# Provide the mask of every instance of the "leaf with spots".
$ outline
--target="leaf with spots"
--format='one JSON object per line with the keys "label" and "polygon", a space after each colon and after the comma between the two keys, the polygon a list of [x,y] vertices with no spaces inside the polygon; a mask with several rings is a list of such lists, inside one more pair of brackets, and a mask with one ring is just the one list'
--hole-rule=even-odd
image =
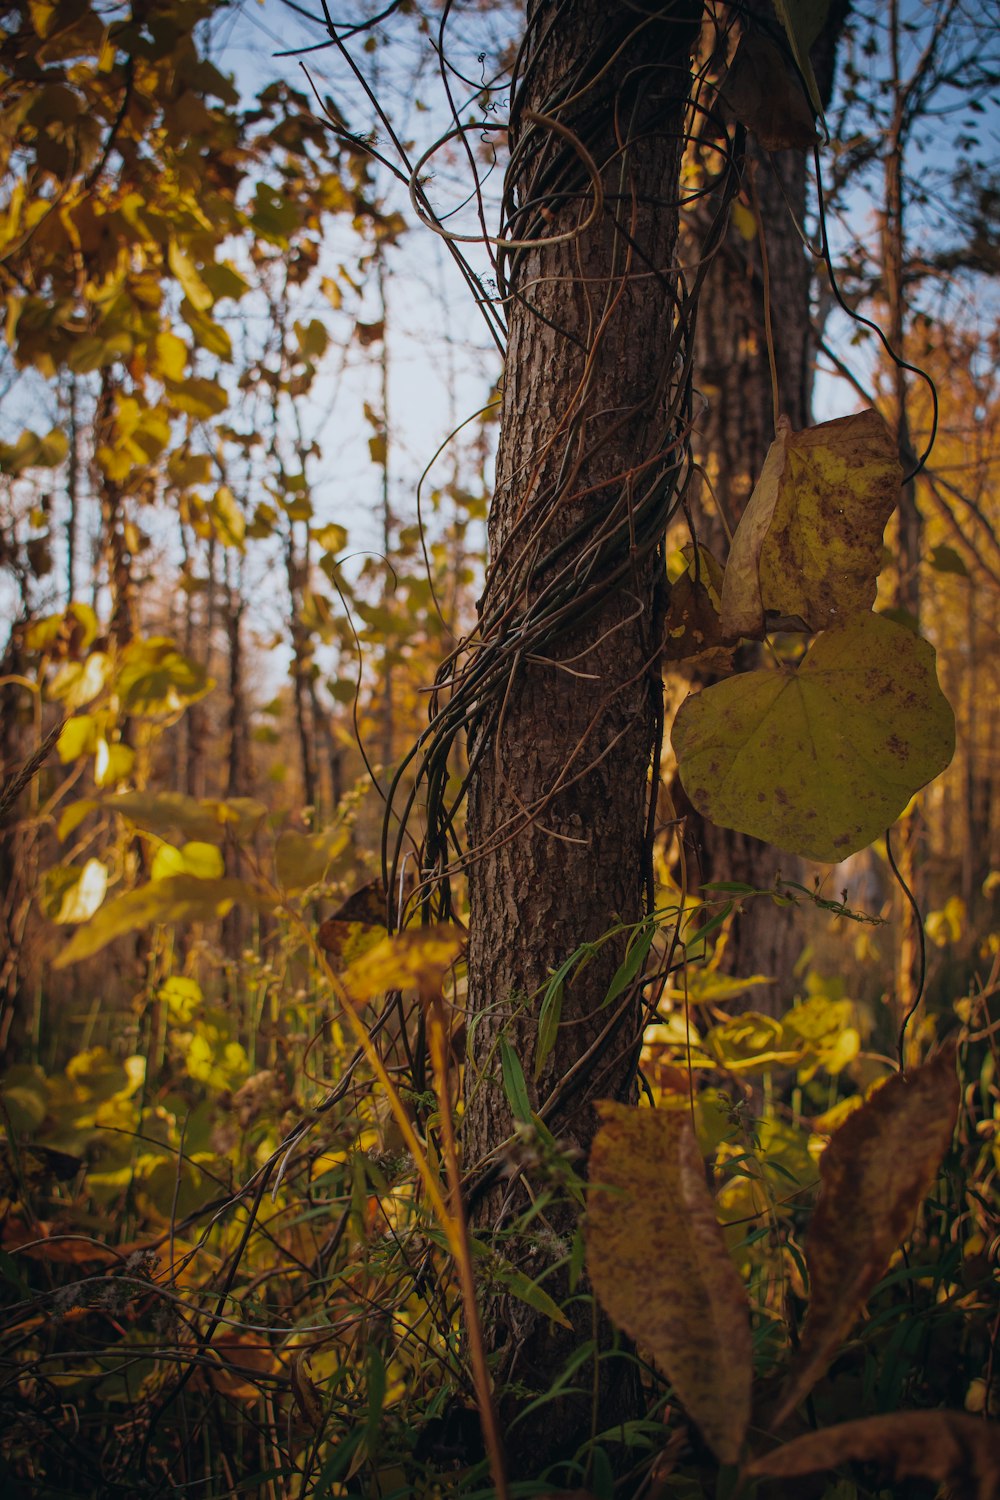
{"label": "leaf with spots", "polygon": [[905,628],[875,614],[862,614],[820,635],[797,669],[761,669],[716,684],[685,700],[675,719],[671,737],[685,791],[697,810],[717,824],[744,832],[810,859],[837,862],[873,842],[900,814],[913,794],[947,767],[954,750],[954,715],[936,680],[934,648]]}
{"label": "leaf with spots", "polygon": [[586,1232],[588,1273],[599,1301],[612,1319],[661,1365],[683,1405],[720,1461],[733,1464],[739,1457],[750,1416],[752,1364],[749,1312],[741,1280],[726,1248],[705,1177],[705,1168],[686,1113],[632,1108],[604,1101],[598,1107],[603,1123],[591,1147]]}
{"label": "leaf with spots", "polygon": [[788,1416],[822,1375],[863,1308],[869,1294],[886,1269],[891,1257],[911,1229],[917,1212],[934,1181],[953,1134],[960,1098],[953,1047],[946,1047],[927,1065],[891,1077],[835,1131],[820,1160],[820,1191],[805,1245],[811,1295],[798,1352],[783,1393],[776,1423]]}
{"label": "leaf with spots", "polygon": [[722,588],[722,634],[728,639],[763,634],[767,614],[800,619],[812,630],[822,630],[874,605],[882,556],[882,532],[898,500],[902,474],[894,440],[881,416],[871,409],[794,433],[784,418],[734,538]]}

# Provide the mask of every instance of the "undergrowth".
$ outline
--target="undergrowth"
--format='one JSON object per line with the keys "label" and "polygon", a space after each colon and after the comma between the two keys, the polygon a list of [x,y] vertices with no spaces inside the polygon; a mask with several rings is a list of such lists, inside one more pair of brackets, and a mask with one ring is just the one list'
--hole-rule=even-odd
{"label": "undergrowth", "polygon": [[[244,1004],[233,1004],[233,971],[206,941],[175,974],[158,961],[134,1009],[132,1038],[71,1050],[59,1066],[15,1065],[0,1080],[3,1117],[0,1378],[0,1480],[10,1496],[407,1496],[492,1495],[448,1227],[428,1204],[426,1169],[445,1179],[441,1099],[457,1100],[462,1051],[460,977],[450,976],[451,1036],[444,1081],[410,1076],[406,1054],[418,1011],[392,995],[378,1034],[382,1060],[426,1159],[419,1171],[386,1094],[359,1053],[322,955],[290,927],[271,942],[269,964],[245,953],[235,967]],[[623,982],[642,982],[651,1016],[641,1067],[647,1103],[691,1112],[727,1246],[749,1293],[758,1399],[765,1404],[797,1341],[808,1289],[802,1247],[815,1200],[819,1160],[831,1133],[895,1067],[885,1022],[811,969],[801,976],[800,994],[780,1019],[734,1008],[757,988],[723,977],[711,955],[739,892],[713,892],[710,905],[669,911],[634,932]],[[912,1233],[868,1298],[867,1310],[807,1402],[807,1421],[820,1428],[861,1415],[944,1407],[995,1416],[1000,1376],[996,1366],[997,968],[968,995],[920,1021],[919,1050],[929,1054],[954,1037],[962,1102],[953,1142]],[[639,1364],[645,1417],[605,1433],[596,1408],[591,1441],[558,1472],[510,1487],[515,1496],[584,1489],[591,1495],[690,1497],[735,1493],[641,1342],[600,1356]],[[551,1233],[561,1202],[582,1202],[585,1170],[541,1120],[527,1115],[508,1144],[509,1162],[530,1181],[533,1205],[495,1241],[473,1240],[471,1261],[480,1297],[499,1289],[558,1319],[557,1295],[589,1300],[582,1231],[560,1247],[553,1278],[530,1282],[504,1245]],[[525,1409],[592,1387],[597,1344],[583,1342],[547,1392],[520,1392]],[[894,1494],[857,1467],[808,1491],[831,1500]],[[519,1069],[533,1060],[505,1057],[504,1076],[516,1117]]]}

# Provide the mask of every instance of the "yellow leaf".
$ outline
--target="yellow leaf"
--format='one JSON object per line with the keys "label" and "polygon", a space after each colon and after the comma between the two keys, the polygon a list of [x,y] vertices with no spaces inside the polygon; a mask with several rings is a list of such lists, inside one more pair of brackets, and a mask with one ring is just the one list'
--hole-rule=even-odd
{"label": "yellow leaf", "polygon": [[211,921],[225,916],[236,902],[256,906],[261,904],[253,888],[236,879],[203,880],[189,875],[177,875],[165,879],[152,881],[105,904],[85,926],[80,927],[65,949],[55,958],[54,967],[62,968],[98,952],[116,938],[129,932],[159,924],[193,921]]}
{"label": "yellow leaf", "polygon": [[670,732],[684,788],[697,810],[722,826],[737,829],[811,859],[837,863],[873,841],[900,815],[913,793],[947,767],[954,749],[954,715],[937,682],[933,647],[906,629],[876,614],[862,613],[819,636],[797,669],[759,669],[715,684],[684,700]]}
{"label": "yellow leaf", "polygon": [[105,652],[94,651],[81,663],[67,663],[58,672],[49,689],[49,696],[65,703],[67,708],[74,709],[87,704],[99,695],[111,675],[111,661]]}
{"label": "yellow leaf", "polygon": [[243,551],[246,532],[246,519],[235,497],[228,486],[222,485],[216,491],[211,506],[211,513],[216,534],[224,546],[231,546]]}
{"label": "yellow leaf", "polygon": [[158,992],[158,996],[166,1005],[172,1021],[182,1024],[190,1022],[203,1003],[202,991],[197,981],[192,978],[174,975],[165,980]]}
{"label": "yellow leaf", "polygon": [[94,779],[97,786],[102,788],[113,786],[126,779],[131,773],[135,760],[135,751],[128,746],[120,743],[110,743],[102,737],[97,743],[95,749]]}
{"label": "yellow leaf", "polygon": [[187,347],[181,339],[168,331],[162,331],[156,335],[154,342],[154,358],[152,362],[152,373],[173,381],[179,381],[183,379],[189,352]]}
{"label": "yellow leaf", "polygon": [[765,611],[801,618],[811,630],[821,630],[873,605],[882,558],[882,531],[897,502],[902,475],[894,440],[880,415],[871,409],[794,433],[783,417],[757,484],[735,534],[723,584],[722,629],[726,638],[761,635],[765,627]]}
{"label": "yellow leaf", "polygon": [[46,871],[44,878],[43,903],[47,915],[52,921],[62,924],[79,924],[90,919],[104,900],[108,882],[107,866],[92,857],[82,867],[56,866]]}
{"label": "yellow leaf", "polygon": [[780,1021],[749,1010],[709,1030],[705,1038],[705,1046],[716,1059],[720,1066],[730,1072],[751,1074],[794,1064],[801,1056],[801,1049],[790,1050],[782,1045],[782,1027]]}
{"label": "yellow leaf", "polygon": [[169,268],[178,281],[191,304],[198,312],[204,312],[213,306],[214,299],[213,294],[200,275],[192,259],[176,240],[171,239],[168,248],[168,260]]}
{"label": "yellow leaf", "polygon": [[155,716],[175,712],[205,695],[214,684],[202,667],[181,655],[173,641],[164,637],[152,637],[146,640],[134,640],[124,651],[116,685],[124,712],[142,716]]}
{"label": "yellow leaf", "polygon": [[923,1067],[893,1075],[835,1131],[820,1159],[821,1188],[805,1244],[811,1296],[799,1347],[774,1424],[780,1426],[818,1380],[860,1313],[869,1294],[912,1225],[917,1210],[932,1185],[955,1128],[960,1096],[952,1048],[948,1047]]}
{"label": "yellow leaf", "polygon": [[152,863],[150,874],[152,881],[163,880],[178,875],[189,875],[199,879],[212,880],[220,878],[224,873],[224,861],[220,850],[214,844],[193,841],[185,843],[180,850],[165,843],[158,848]]}
{"label": "yellow leaf", "polygon": [[750,1416],[752,1363],[749,1311],[740,1278],[726,1248],[705,1177],[705,1168],[685,1111],[635,1109],[605,1101],[597,1106],[603,1122],[591,1148],[586,1233],[588,1273],[599,1301],[611,1318],[660,1364],[686,1409],[721,1462],[736,1463],[739,1457]]}
{"label": "yellow leaf", "polygon": [[[302,891],[322,882],[328,875],[332,863],[345,849],[350,839],[349,829],[342,825],[318,834],[306,835],[291,831],[284,832],[279,839],[275,851],[275,871],[278,884],[288,893]],[[384,904],[381,912],[384,918]]]}
{"label": "yellow leaf", "polygon": [[93,716],[85,714],[68,719],[62,727],[57,743],[57,751],[60,761],[65,765],[84,755],[93,753],[96,741],[96,722]]}
{"label": "yellow leaf", "polygon": [[366,953],[349,965],[342,975],[343,984],[354,1000],[363,1002],[391,989],[418,989],[425,998],[439,993],[445,977],[464,948],[464,936],[454,927],[444,923],[385,937]]}

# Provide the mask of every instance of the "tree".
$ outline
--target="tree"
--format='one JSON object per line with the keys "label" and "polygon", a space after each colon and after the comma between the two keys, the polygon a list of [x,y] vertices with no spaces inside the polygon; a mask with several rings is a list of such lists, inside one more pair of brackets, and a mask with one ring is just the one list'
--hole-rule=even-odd
{"label": "tree", "polygon": [[[490,517],[490,562],[476,642],[477,699],[470,721],[469,888],[470,892],[469,1033],[463,1137],[466,1169],[478,1183],[477,1224],[500,1235],[524,1204],[518,1184],[496,1174],[496,1159],[515,1135],[515,1117],[497,1065],[501,1052],[524,1072],[530,1106],[568,1149],[583,1157],[596,1127],[595,1098],[634,1099],[642,1014],[639,986],[629,984],[609,1009],[603,1003],[624,956],[628,931],[652,909],[651,841],[654,774],[662,725],[658,662],[664,603],[662,542],[683,473],[684,313],[675,273],[676,204],[689,52],[696,34],[698,6],[609,6],[589,0],[570,12],[548,3],[532,4],[512,103],[501,290],[510,318],[496,489]],[[541,1390],[591,1328],[589,1308],[569,1330],[506,1298],[488,1312],[488,1341],[498,1356],[497,1375]],[[574,1451],[589,1428],[589,1398],[569,1399],[519,1427],[511,1454],[519,1470]],[[539,996],[570,953],[618,925],[619,936],[599,946],[586,970],[563,985],[553,1036],[544,1040],[538,1025]],[[553,1243],[536,1234],[514,1252],[533,1279],[567,1254],[573,1219],[557,1209]],[[608,1422],[628,1416],[632,1389],[626,1375],[604,1365],[601,1396]]]}
{"label": "tree", "polygon": [[[723,108],[706,108],[695,119],[688,154],[695,191],[685,217],[695,256],[732,174],[739,176],[740,203],[714,250],[699,294],[692,361],[700,399],[695,417],[694,452],[707,477],[693,511],[697,541],[722,562],[764,461],[779,413],[787,415],[796,431],[805,428],[811,418],[814,346],[812,307],[816,266],[802,239],[808,208],[808,153],[817,135],[790,60],[781,49],[782,30],[769,0],[756,0],[742,10],[738,23],[711,34],[716,54],[708,60],[722,86]],[[676,777],[670,791],[684,820],[688,880],[695,894],[701,882],[737,882],[767,890],[779,875],[795,878],[800,872],[796,860],[742,833],[715,825],[691,808]],[[761,899],[744,902],[731,919],[719,967],[733,976],[767,975],[775,983],[763,999],[755,992],[754,1006],[778,1013],[786,997],[779,991],[794,965],[798,932],[795,907]],[[848,3],[831,4],[809,52],[821,99],[828,102],[833,82],[836,50]],[[754,127],[744,138],[744,151],[734,158],[726,148],[727,102]],[[712,681],[711,673],[695,665],[697,680]],[[760,97],[754,98],[748,78],[760,82]]]}

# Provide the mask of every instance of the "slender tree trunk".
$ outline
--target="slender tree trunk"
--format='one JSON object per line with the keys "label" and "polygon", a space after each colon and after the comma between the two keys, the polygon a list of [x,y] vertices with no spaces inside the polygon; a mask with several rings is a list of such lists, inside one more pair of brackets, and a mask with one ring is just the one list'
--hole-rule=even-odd
{"label": "slender tree trunk", "polygon": [[[555,968],[583,942],[598,939],[617,922],[636,923],[646,910],[650,786],[661,715],[662,539],[677,475],[675,204],[695,5],[650,6],[583,0],[569,8],[545,0],[528,6],[528,36],[511,115],[511,161],[506,180],[510,236],[532,247],[510,252],[510,331],[496,491],[490,517],[491,565],[479,614],[482,637],[511,641],[511,673],[492,720],[471,737],[469,1027],[464,1136],[466,1168],[484,1169],[509,1147],[514,1127],[497,1060],[502,1038],[520,1058],[532,1101],[567,1148],[584,1157],[596,1128],[596,1098],[634,1098],[641,1017],[638,993],[601,1009],[625,941],[607,942],[565,993],[556,1043],[537,1076],[539,991]],[[493,1298],[485,1316],[498,1380],[544,1390],[595,1327],[587,1305],[571,1333],[510,1298]],[[589,1432],[591,1396],[563,1398],[518,1423],[509,1446],[515,1476],[572,1453]],[[546,1214],[549,1230],[503,1246],[534,1277],[567,1253],[574,1215],[557,1208]],[[475,1195],[479,1229],[502,1229],[528,1203],[519,1176],[509,1176]],[[600,1393],[602,1425],[630,1415],[636,1391],[621,1363]],[[604,197],[595,206],[593,171],[599,171]]]}
{"label": "slender tree trunk", "polygon": [[[905,368],[908,307],[904,282],[906,259],[905,208],[902,175],[910,95],[901,73],[902,20],[898,0],[891,0],[888,17],[893,115],[884,154],[884,208],[882,226],[882,255],[889,342],[896,356],[891,371],[897,443],[904,470],[911,469],[914,450],[908,413],[909,371]],[[895,607],[907,612],[919,630],[921,611],[920,562],[923,545],[923,520],[917,500],[915,479],[911,476],[901,489],[897,511]],[[897,1021],[910,1016],[920,1001],[923,978],[923,935],[911,901],[900,891],[898,906],[900,921],[895,980]],[[923,906],[924,883],[921,866],[926,843],[926,825],[922,807],[918,802],[894,829],[895,857],[899,875],[919,908]]]}
{"label": "slender tree trunk", "polygon": [[[721,560],[727,555],[729,538],[744,510],[774,436],[775,417],[766,327],[763,264],[759,234],[748,241],[737,227],[731,225],[708,272],[699,300],[695,342],[695,379],[707,402],[696,420],[695,451],[708,476],[697,521],[698,539]],[[752,174],[766,239],[771,322],[780,409],[798,430],[809,422],[811,351],[809,291],[812,271],[791,216],[804,217],[806,194],[805,156],[799,151],[781,151],[766,159],[751,145],[744,180]],[[767,889],[780,874],[797,879],[800,861],[746,834],[714,825],[689,806],[675,777],[674,798],[677,812],[685,816],[686,874],[691,890],[711,881],[735,881]],[[748,976],[762,972],[777,981],[768,991],[752,991],[753,1008],[779,1012],[788,1001],[779,980],[790,973],[797,944],[793,909],[760,897],[744,902],[731,921],[719,966],[730,974]]]}
{"label": "slender tree trunk", "polygon": [[[798,232],[807,212],[807,157],[800,149],[763,153],[750,136],[743,171],[745,203],[759,207],[760,226],[747,238],[747,217],[731,224],[707,273],[698,302],[694,361],[695,381],[706,402],[695,422],[694,449],[708,476],[697,521],[698,540],[723,561],[731,536],[748,502],[773,438],[776,417],[765,309],[769,312],[778,408],[798,431],[810,423],[814,344],[811,322],[811,292],[814,266]],[[731,920],[719,964],[730,975],[766,974],[776,981],[769,990],[754,989],[749,999],[755,1009],[778,1014],[788,1006],[787,982],[800,945],[795,909],[760,897],[743,903]],[[692,809],[675,777],[674,798],[677,814],[684,816],[688,887],[714,881],[733,881],[767,889],[780,877],[801,879],[801,861],[746,834],[715,826]],[[821,93],[828,98],[832,86],[836,45],[848,8],[847,0],[834,0],[825,28],[811,55]],[[781,35],[770,0],[750,0],[746,26],[766,26],[773,35]],[[711,198],[690,216],[700,245],[715,205]],[[757,648],[743,648],[751,667]]]}
{"label": "slender tree trunk", "polygon": [[242,627],[246,604],[240,583],[233,584],[227,583],[227,613],[226,622],[228,645],[229,710],[228,714],[229,746],[226,793],[227,797],[247,796],[251,783],[250,752],[243,651]]}
{"label": "slender tree trunk", "polygon": [[[102,531],[101,538],[111,604],[108,633],[118,650],[124,649],[135,637],[137,624],[135,590],[131,569],[131,555],[127,546],[125,495],[120,485],[112,480],[95,464],[94,479],[100,502]],[[108,369],[101,373],[101,382],[96,418],[98,441],[114,447],[115,386]]]}
{"label": "slender tree trunk", "polygon": [[314,741],[310,717],[308,678],[312,665],[309,633],[303,624],[301,615],[304,585],[308,577],[308,560],[300,555],[295,540],[294,521],[289,520],[285,541],[286,574],[289,598],[289,624],[292,648],[292,663],[291,667],[297,736],[299,744],[303,802],[310,810],[310,820],[316,822],[317,776]]}

